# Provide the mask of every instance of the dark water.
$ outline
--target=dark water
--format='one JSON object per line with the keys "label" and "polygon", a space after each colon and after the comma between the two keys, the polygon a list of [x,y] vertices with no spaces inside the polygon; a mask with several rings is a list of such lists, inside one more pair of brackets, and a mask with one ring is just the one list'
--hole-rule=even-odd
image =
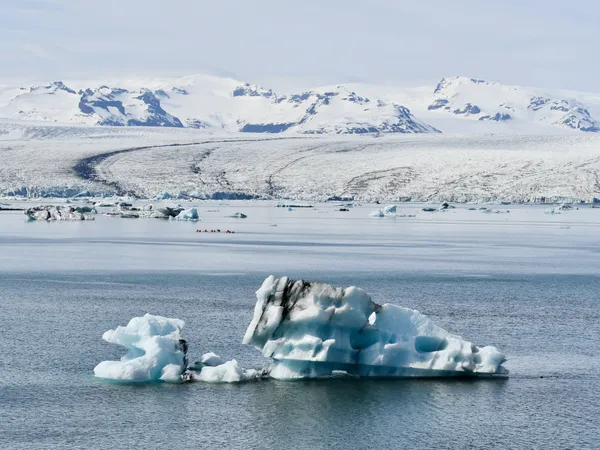
{"label": "dark water", "polygon": [[335,273],[301,274],[306,277],[341,285],[358,285],[370,292],[375,301],[399,303],[429,314],[438,324],[477,343],[496,345],[507,354],[511,378],[475,381],[447,380],[340,380],[293,382],[265,381],[234,385],[189,384],[119,385],[100,382],[92,377],[93,366],[104,359],[118,359],[123,351],[100,340],[103,332],[147,312],[185,319],[184,335],[190,343],[191,360],[209,350],[241,362],[246,367],[262,367],[265,363],[258,351],[240,344],[254,306],[254,292],[267,274],[212,276],[183,273],[102,273],[88,274],[50,273],[0,273],[0,447],[14,449],[70,448],[411,448],[598,448],[600,407],[600,277],[543,275],[450,277],[413,274],[361,274],[352,277]]}

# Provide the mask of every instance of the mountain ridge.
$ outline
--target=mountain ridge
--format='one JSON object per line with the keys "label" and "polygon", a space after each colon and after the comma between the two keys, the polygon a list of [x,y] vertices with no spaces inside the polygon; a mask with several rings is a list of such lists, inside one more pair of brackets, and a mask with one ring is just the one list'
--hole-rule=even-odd
{"label": "mountain ridge", "polygon": [[580,99],[561,93],[548,93],[536,88],[527,88],[467,77],[444,77],[435,87],[413,89],[391,89],[386,86],[340,85],[280,94],[258,85],[223,77],[196,75],[177,79],[149,80],[124,80],[108,85],[83,80],[61,81],[25,87],[0,87],[0,119],[106,126],[141,126],[187,128],[236,133],[303,134],[393,134],[453,132],[458,124],[476,131],[497,132],[518,128],[533,132],[600,132],[600,96]]}

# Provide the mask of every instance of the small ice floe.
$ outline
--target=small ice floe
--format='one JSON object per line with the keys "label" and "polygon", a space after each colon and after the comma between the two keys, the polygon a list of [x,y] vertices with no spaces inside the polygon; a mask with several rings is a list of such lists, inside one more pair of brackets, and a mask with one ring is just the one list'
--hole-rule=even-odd
{"label": "small ice floe", "polygon": [[171,218],[171,220],[180,221],[198,221],[199,219],[199,215],[197,209],[198,208],[193,207],[191,208],[186,210],[182,210],[178,215],[173,218]]}
{"label": "small ice floe", "polygon": [[369,214],[370,217],[376,217],[380,218],[387,217],[394,217],[396,216],[396,212],[397,210],[396,205],[388,205],[381,209],[376,210]]}
{"label": "small ice floe", "polygon": [[234,383],[255,380],[262,377],[263,371],[252,369],[243,369],[235,359],[232,360],[213,365],[207,364],[202,364],[200,371],[192,370],[191,372],[193,380],[196,380],[211,383]]}
{"label": "small ice floe", "polygon": [[87,213],[95,214],[96,212],[95,208],[84,207],[62,206],[61,205],[55,206],[43,206],[29,207],[25,212],[28,221],[44,220],[47,221],[69,221],[94,220],[94,217]]}
{"label": "small ice floe", "polygon": [[510,213],[510,210],[492,209],[491,209],[488,208],[480,210],[484,213],[485,213],[492,214],[490,213],[497,214],[503,214]]}
{"label": "small ice floe", "polygon": [[376,304],[364,290],[356,287],[338,288],[326,284],[269,276],[256,293],[257,301],[252,319],[242,342],[254,346],[272,360],[269,376],[279,379],[293,379],[331,377],[342,371],[350,375],[365,377],[437,377],[506,375],[509,371],[503,367],[506,357],[494,346],[478,346],[435,325],[429,318],[415,310],[392,304]]}
{"label": "small ice floe", "polygon": [[383,212],[385,216],[389,216],[396,215],[397,209],[396,205],[388,205],[383,208]]}
{"label": "small ice floe", "polygon": [[548,208],[545,210],[545,214],[549,214],[551,215],[558,214],[562,214],[564,210],[565,211],[573,210],[574,208],[572,204],[568,203],[564,202],[566,203],[562,203],[556,207]]}
{"label": "small ice floe", "polygon": [[247,218],[247,215],[243,213],[239,212],[237,212],[230,217],[234,218],[243,219]]}
{"label": "small ice floe", "polygon": [[131,319],[127,325],[105,332],[103,336],[104,341],[126,347],[127,353],[118,361],[103,361],[94,368],[94,375],[98,378],[123,382],[170,382],[175,383],[195,381],[201,381],[213,383],[232,383],[260,379],[266,374],[267,370],[243,369],[236,360],[224,361],[217,355],[211,352],[203,355],[200,361],[188,366],[188,342],[181,337],[182,330],[185,324],[182,320],[147,314],[143,316]]}
{"label": "small ice floe", "polygon": [[155,208],[149,217],[154,218],[173,218],[177,217],[185,209],[180,206],[168,206],[166,207]]}

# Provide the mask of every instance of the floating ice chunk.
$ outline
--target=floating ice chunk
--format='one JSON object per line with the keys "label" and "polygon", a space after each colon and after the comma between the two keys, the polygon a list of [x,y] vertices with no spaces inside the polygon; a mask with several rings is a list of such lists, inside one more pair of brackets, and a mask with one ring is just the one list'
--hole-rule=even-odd
{"label": "floating ice chunk", "polygon": [[164,219],[168,219],[170,216],[158,211],[153,211],[146,217],[153,218]]}
{"label": "floating ice chunk", "polygon": [[156,208],[154,212],[158,212],[166,217],[175,217],[179,215],[184,210],[182,207],[176,206],[171,206],[173,207],[166,206],[168,207],[160,208]]}
{"label": "floating ice chunk", "polygon": [[336,288],[326,284],[297,281],[269,276],[257,292],[257,300],[252,321],[246,332],[243,342],[255,346],[265,356],[273,359],[270,376],[279,379],[311,378],[332,376],[336,371],[344,371],[351,375],[382,377],[445,376],[506,374],[507,370],[502,366],[506,357],[494,347],[479,347],[435,325],[429,318],[415,310],[390,304],[380,305],[374,303],[365,291],[357,287]]}
{"label": "floating ice chunk", "polygon": [[135,317],[125,326],[120,326],[115,329],[105,332],[102,337],[105,341],[123,346],[129,351],[118,361],[103,361],[94,368],[94,375],[99,378],[128,381],[179,381],[181,374],[186,368],[186,358],[187,344],[181,338],[181,331],[185,323],[180,320],[147,314],[142,317]]}
{"label": "floating ice chunk", "polygon": [[505,214],[510,213],[510,210],[505,210],[497,209],[491,210],[493,209],[485,209],[481,210],[482,213],[491,214],[489,213],[498,214]]}
{"label": "floating ice chunk", "polygon": [[64,221],[68,220],[72,221],[85,220],[94,220],[94,217],[83,213],[82,211],[97,213],[94,208],[84,207],[60,206],[62,205],[54,206],[41,206],[32,207],[28,208],[25,212],[28,221],[41,220],[45,220],[49,221],[60,220]]}
{"label": "floating ice chunk", "polygon": [[574,209],[573,208],[572,204],[566,203],[561,203],[559,206],[551,208],[546,209],[545,212],[547,214],[562,214],[562,211],[566,211]]}
{"label": "floating ice chunk", "polygon": [[396,205],[389,205],[385,207],[384,206],[383,211],[384,215],[388,216],[389,215],[395,215],[397,210]]}
{"label": "floating ice chunk", "polygon": [[369,217],[376,217],[380,218],[385,217],[383,210],[379,209],[375,211],[374,211],[369,214]]}
{"label": "floating ice chunk", "polygon": [[224,363],[221,357],[212,352],[209,352],[204,354],[201,359],[201,364],[204,366],[218,366]]}
{"label": "floating ice chunk", "polygon": [[185,210],[181,211],[174,219],[174,220],[181,221],[198,221],[199,219],[197,208],[193,207],[192,208]]}
{"label": "floating ice chunk", "polygon": [[199,373],[194,373],[194,379],[197,380],[212,383],[232,383],[252,380],[260,377],[261,373],[259,371],[252,369],[245,370],[240,367],[237,361],[234,359],[216,366],[204,366]]}
{"label": "floating ice chunk", "polygon": [[376,217],[380,218],[385,217],[392,217],[396,216],[396,205],[389,205],[381,209],[379,209],[369,214],[370,217]]}

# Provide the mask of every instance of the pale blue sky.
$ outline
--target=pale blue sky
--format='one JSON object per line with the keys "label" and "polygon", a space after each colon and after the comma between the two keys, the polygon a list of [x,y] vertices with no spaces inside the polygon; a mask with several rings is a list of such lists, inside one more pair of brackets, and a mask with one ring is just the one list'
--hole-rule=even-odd
{"label": "pale blue sky", "polygon": [[411,84],[436,81],[443,76],[464,75],[522,85],[600,91],[600,2],[584,0],[573,2],[549,0],[460,1],[424,0],[407,2],[398,0],[307,0],[292,2],[281,0],[240,1],[236,0],[205,1],[123,0],[0,0],[0,78],[41,80],[122,73],[134,75],[185,75],[206,69],[266,85],[280,78],[306,79],[318,84],[353,81]]}

